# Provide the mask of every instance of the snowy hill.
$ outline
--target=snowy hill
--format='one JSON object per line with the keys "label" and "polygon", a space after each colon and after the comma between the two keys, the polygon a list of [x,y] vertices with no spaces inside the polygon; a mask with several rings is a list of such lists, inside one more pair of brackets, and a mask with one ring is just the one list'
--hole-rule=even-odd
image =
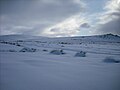
{"label": "snowy hill", "polygon": [[103,35],[98,35],[98,37],[105,39],[110,39],[119,40],[120,38],[120,36],[111,34],[105,34]]}
{"label": "snowy hill", "polygon": [[70,37],[66,37],[52,38],[37,36],[30,36],[26,35],[28,36],[24,35],[6,35],[0,36],[0,41],[4,40],[9,41],[16,41],[20,40],[27,41],[39,41],[43,42],[56,43],[62,43],[60,42],[67,43],[71,43],[75,44],[84,43],[91,43],[106,42],[111,42],[120,43],[120,36],[111,34],[104,34],[106,35],[102,35],[88,36],[82,36]]}
{"label": "snowy hill", "polygon": [[37,36],[25,35],[17,34],[19,35],[15,34],[12,34],[14,35],[2,35],[0,36],[0,40],[10,40],[8,41],[12,40],[10,41],[17,40],[23,40],[30,39],[34,39],[43,38],[41,36]]}
{"label": "snowy hill", "polygon": [[52,38],[35,36],[17,35],[8,35],[0,36],[0,90],[120,90],[120,79],[119,81],[120,75],[120,36],[115,35],[111,34],[107,34],[103,35],[88,36],[66,37]]}

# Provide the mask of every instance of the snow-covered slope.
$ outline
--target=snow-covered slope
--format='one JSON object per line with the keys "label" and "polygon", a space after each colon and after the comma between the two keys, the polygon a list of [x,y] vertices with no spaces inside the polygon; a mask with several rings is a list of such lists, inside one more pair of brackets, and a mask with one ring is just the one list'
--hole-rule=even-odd
{"label": "snow-covered slope", "polygon": [[18,35],[14,35],[0,36],[0,90],[120,90],[120,69],[120,37],[116,35],[108,34],[103,35],[89,36],[70,37],[52,38],[33,36]]}
{"label": "snow-covered slope", "polygon": [[14,35],[2,35],[0,36],[0,40],[5,40],[9,41],[20,40],[32,39],[36,39],[41,38],[41,39],[45,37],[37,36],[25,35],[17,34],[19,35],[15,34],[12,34]]}

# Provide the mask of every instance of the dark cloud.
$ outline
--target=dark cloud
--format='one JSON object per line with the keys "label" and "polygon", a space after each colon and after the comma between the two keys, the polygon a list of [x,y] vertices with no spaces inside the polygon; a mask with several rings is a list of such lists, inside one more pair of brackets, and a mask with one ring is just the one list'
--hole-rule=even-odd
{"label": "dark cloud", "polygon": [[84,23],[80,25],[80,27],[85,28],[90,28],[90,25],[88,23]]}
{"label": "dark cloud", "polygon": [[119,34],[120,36],[120,18],[118,19],[114,19],[104,24],[102,24],[100,25],[98,30],[100,31],[98,32],[104,33],[108,33]]}
{"label": "dark cloud", "polygon": [[[83,11],[84,7],[80,1],[78,2],[75,0],[0,0],[0,12],[1,10],[0,17],[0,23],[2,28],[1,32],[5,34],[4,31],[12,32],[17,33],[23,33],[25,32],[29,34],[35,33],[39,32],[39,35],[44,29],[45,28],[54,25],[59,22],[71,16]],[[28,27],[28,29],[23,28],[19,29],[16,28],[16,31],[12,30],[17,26],[23,26]],[[33,27],[30,30],[29,29],[29,27]],[[6,29],[3,29],[5,28],[6,26]],[[11,28],[11,29],[9,28],[10,26]]]}
{"label": "dark cloud", "polygon": [[98,21],[97,29],[96,33],[108,33],[119,34],[120,36],[120,1],[118,0],[110,0],[105,4],[107,5],[103,8],[106,10],[103,14],[102,12],[102,16],[99,18],[101,18],[99,22]]}
{"label": "dark cloud", "polygon": [[60,29],[58,28],[54,28],[50,30],[52,32],[56,32]]}

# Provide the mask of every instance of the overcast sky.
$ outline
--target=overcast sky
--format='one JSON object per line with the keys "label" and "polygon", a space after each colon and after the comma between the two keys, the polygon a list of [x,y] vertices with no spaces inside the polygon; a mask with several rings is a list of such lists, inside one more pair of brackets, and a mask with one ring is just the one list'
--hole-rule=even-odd
{"label": "overcast sky", "polygon": [[17,34],[35,35],[46,36],[58,36],[68,36],[85,35],[89,35],[100,34],[111,33],[120,35],[120,7],[120,0],[0,0],[0,35]]}

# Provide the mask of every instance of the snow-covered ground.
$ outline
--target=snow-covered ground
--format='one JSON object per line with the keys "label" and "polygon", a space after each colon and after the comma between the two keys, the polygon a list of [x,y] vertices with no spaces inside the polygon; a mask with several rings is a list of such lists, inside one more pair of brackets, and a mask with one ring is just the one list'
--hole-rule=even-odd
{"label": "snow-covered ground", "polygon": [[[0,90],[120,90],[120,41],[120,37],[114,35],[108,34],[106,35],[95,36],[85,37],[73,37],[55,38],[35,37],[18,35],[0,36]],[[82,52],[80,51],[85,52],[85,57],[79,56]],[[78,55],[77,57],[75,53],[79,53]]]}

